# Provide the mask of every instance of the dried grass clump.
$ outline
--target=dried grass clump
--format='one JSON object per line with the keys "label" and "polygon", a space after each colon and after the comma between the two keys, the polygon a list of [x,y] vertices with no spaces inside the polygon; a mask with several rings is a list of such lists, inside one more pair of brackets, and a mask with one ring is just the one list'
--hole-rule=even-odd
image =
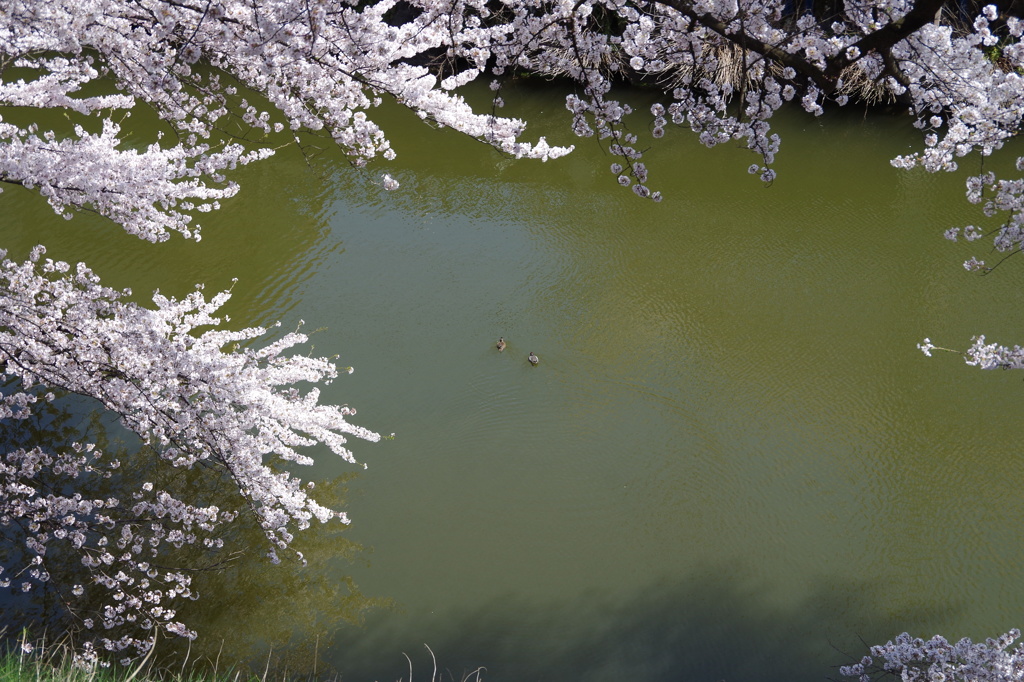
{"label": "dried grass clump", "polygon": [[854,64],[842,71],[842,86],[838,89],[838,93],[870,105],[883,104],[888,104],[896,101],[891,91],[883,85],[880,79],[870,78],[859,64]]}
{"label": "dried grass clump", "polygon": [[[735,43],[722,42],[717,44],[705,43],[698,58],[683,64],[674,64],[658,75],[645,74],[644,78],[656,78],[659,86],[668,91],[680,87],[687,88],[706,79],[721,88],[730,88],[733,92],[757,87],[761,71],[744,65],[751,53]],[[879,79],[870,78],[859,64],[853,64],[842,72],[842,85],[835,93],[869,105],[886,104],[896,101],[892,94]],[[581,65],[572,50],[561,48],[561,61],[588,69],[595,69],[609,77],[621,76],[630,80],[629,75],[633,73],[623,53],[614,51],[600,55],[600,61],[587,60]],[[782,67],[770,61],[766,67],[771,76],[781,77]],[[569,68],[565,67],[546,74],[555,77],[569,75]]]}

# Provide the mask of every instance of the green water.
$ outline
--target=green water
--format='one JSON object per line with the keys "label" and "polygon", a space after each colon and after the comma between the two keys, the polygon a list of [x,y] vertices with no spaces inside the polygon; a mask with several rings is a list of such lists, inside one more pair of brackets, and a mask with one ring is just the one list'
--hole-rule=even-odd
{"label": "green water", "polygon": [[[354,522],[344,534],[313,539],[320,560],[295,579],[258,565],[261,583],[238,584],[237,601],[195,614],[201,637],[227,636],[237,651],[252,656],[284,613],[301,640],[305,628],[334,631],[315,647],[348,680],[398,679],[413,659],[414,679],[430,677],[429,646],[454,677],[482,665],[489,680],[822,680],[864,647],[903,632],[983,637],[1023,624],[1022,461],[1017,450],[1020,373],[978,372],[953,355],[927,359],[914,346],[927,335],[941,345],[966,346],[974,333],[1009,342],[1024,338],[1017,305],[1024,272],[1013,260],[988,278],[969,275],[959,264],[984,250],[942,240],[946,227],[983,220],[963,198],[963,177],[896,171],[887,162],[917,141],[906,121],[857,113],[814,119],[793,112],[775,123],[783,139],[776,182],[768,188],[744,171],[754,159],[738,148],[705,150],[684,130],[665,136],[646,158],[664,202],[642,201],[614,184],[607,158],[594,142],[569,139],[566,114],[551,91],[523,89],[504,98],[553,142],[578,143],[577,153],[553,163],[515,162],[447,131],[430,130],[403,112],[385,111],[400,158],[388,167],[359,171],[327,152],[310,164],[291,151],[239,173],[244,190],[219,213],[204,217],[204,241],[147,245],[86,214],[67,224],[30,193],[15,189],[0,194],[4,245],[19,257],[40,240],[55,258],[87,261],[109,284],[181,295],[201,280],[213,291],[240,277],[229,310],[236,325],[305,319],[318,351],[357,369],[327,389],[327,398],[358,407],[356,422],[397,438],[353,448],[368,468],[348,481],[345,507]],[[349,575],[364,596],[391,599],[391,606],[367,610],[359,600],[340,606]],[[327,480],[354,471],[326,454],[311,476]],[[386,169],[403,184],[398,193],[383,192],[376,177]]]}

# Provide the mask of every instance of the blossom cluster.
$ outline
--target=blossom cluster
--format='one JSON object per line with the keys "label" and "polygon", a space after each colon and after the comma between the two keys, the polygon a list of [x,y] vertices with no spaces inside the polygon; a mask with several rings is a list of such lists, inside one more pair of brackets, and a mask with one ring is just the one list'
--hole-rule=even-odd
{"label": "blossom cluster", "polygon": [[1008,682],[1024,679],[1024,644],[1013,645],[1020,637],[1019,630],[1014,629],[996,638],[977,643],[965,638],[953,644],[939,635],[926,640],[904,633],[883,645],[872,646],[869,655],[862,658],[860,662],[840,668],[841,675],[858,678],[860,682],[870,682],[879,672],[893,674],[905,682]]}
{"label": "blossom cluster", "polygon": [[[922,151],[895,159],[894,165],[938,171],[956,169],[956,159],[972,152],[990,156],[1019,131],[1024,104],[1021,70],[1024,47],[1020,42],[1024,22],[989,5],[971,22],[936,20],[940,0],[874,0],[844,5],[825,20],[780,0],[665,0],[643,4],[629,0],[526,1],[441,3],[434,0],[410,0],[419,19],[443,17],[448,32],[441,41],[454,73],[441,83],[450,88],[478,78],[487,78],[493,91],[500,93],[501,79],[518,70],[571,79],[575,84],[565,100],[575,135],[598,138],[618,160],[614,178],[643,198],[661,195],[650,191],[640,134],[628,130],[627,119],[634,109],[614,93],[613,84],[622,77],[652,85],[663,93],[663,102],[651,108],[650,135],[654,141],[663,137],[668,123],[690,128],[706,146],[739,141],[761,158],[749,170],[765,182],[772,182],[780,138],[771,131],[770,118],[788,101],[815,115],[856,100],[901,102],[925,137]],[[1015,189],[1005,183],[995,204],[1007,211]],[[496,93],[496,108],[505,103]]]}
{"label": "blossom cluster", "polygon": [[[103,593],[92,615],[79,614],[83,628],[126,635],[100,637],[106,649],[145,652],[150,644],[131,625],[146,633],[158,627],[175,635],[195,636],[178,617],[173,602],[194,598],[188,573],[167,568],[166,555],[186,546],[214,550],[222,546],[225,527],[243,513],[256,520],[274,555],[288,549],[295,534],[315,521],[347,520],[345,514],[322,506],[308,495],[309,486],[277,465],[283,462],[310,464],[313,460],[301,449],[321,443],[349,462],[356,460],[345,444],[348,436],[377,442],[379,435],[347,421],[351,408],[320,403],[318,386],[338,376],[330,360],[288,352],[308,339],[298,331],[268,339],[267,329],[224,330],[216,313],[231,295],[223,291],[207,300],[200,289],[180,300],[154,294],[152,309],[125,299],[130,292],[106,288],[86,266],[50,260],[39,246],[23,263],[0,257],[0,385],[6,386],[0,404],[0,420],[25,420],[58,389],[95,399],[141,439],[167,471],[196,472],[228,481],[236,495],[232,510],[198,502],[185,485],[184,498],[158,482],[121,477],[117,494],[100,499],[84,497],[80,489],[87,476],[113,477],[121,464],[87,442],[50,450],[46,444],[0,452],[0,526],[24,531],[21,565],[0,567],[0,581],[26,592],[51,580],[47,562],[63,547],[76,553],[90,580],[74,586],[56,586],[70,604],[85,593]],[[315,386],[303,393],[297,384]]]}
{"label": "blossom cluster", "polygon": [[[615,177],[641,197],[651,197],[639,134],[626,129],[632,107],[612,92],[615,80],[624,76],[657,86],[666,100],[651,111],[650,137],[662,138],[669,123],[690,128],[708,147],[738,140],[760,157],[751,171],[767,183],[776,176],[772,166],[781,142],[769,126],[773,114],[788,101],[815,115],[851,101],[900,101],[925,135],[923,150],[894,159],[896,166],[950,171],[969,152],[991,155],[1019,130],[1024,107],[1022,21],[988,4],[971,23],[934,21],[941,0],[873,0],[845,5],[825,20],[781,0],[665,0],[641,3],[630,0],[380,0],[376,2],[284,0],[138,0],[10,0],[0,14],[0,56],[27,75],[0,82],[0,105],[60,108],[105,119],[99,131],[78,126],[73,137],[5,122],[0,125],[0,179],[38,188],[60,213],[79,206],[98,210],[146,239],[165,239],[168,229],[198,238],[192,214],[211,209],[237,190],[224,172],[273,153],[259,133],[322,131],[361,165],[374,158],[393,159],[396,153],[372,112],[388,96],[435,125],[452,128],[514,156],[548,160],[569,153],[573,147],[523,141],[526,121],[474,110],[457,89],[481,78],[494,89],[494,111],[502,106],[501,80],[521,70],[575,81],[566,103],[575,135],[599,137],[624,168]],[[113,112],[128,112],[140,102],[154,109],[172,132],[175,143],[128,149]],[[1021,193],[1003,183],[992,206],[1016,217]],[[117,84],[119,94],[83,95],[87,85],[98,80]],[[1018,225],[1013,224],[1001,243],[1015,243]],[[224,143],[216,133],[227,130],[237,142]],[[249,102],[243,89],[259,93],[260,102]]]}

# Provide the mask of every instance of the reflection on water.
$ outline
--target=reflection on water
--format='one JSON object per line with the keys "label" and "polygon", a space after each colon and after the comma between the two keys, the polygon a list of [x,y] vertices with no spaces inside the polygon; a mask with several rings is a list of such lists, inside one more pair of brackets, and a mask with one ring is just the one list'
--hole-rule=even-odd
{"label": "reflection on water", "polygon": [[[367,613],[376,610],[388,612],[395,607],[389,599],[365,595],[348,574],[354,561],[360,563],[362,548],[348,538],[337,523],[325,525],[317,524],[297,536],[294,546],[310,562],[304,568],[292,557],[275,566],[266,561],[256,528],[245,539],[243,551],[232,554],[222,569],[196,573],[193,585],[201,596],[189,625],[203,635],[191,645],[179,640],[164,642],[164,659],[189,660],[216,661],[219,655],[226,663],[244,662],[254,669],[271,667],[303,676],[325,670],[325,654],[334,646],[334,634],[339,627],[357,629],[362,626]],[[350,477],[341,477],[325,485],[317,485],[318,500],[337,508],[341,506]]]}
{"label": "reflection on water", "polygon": [[[863,645],[904,631],[978,637],[1020,625],[1017,568],[1024,557],[1013,520],[1023,512],[1013,423],[1022,384],[1015,374],[971,372],[954,357],[926,359],[914,347],[924,336],[961,346],[976,332],[1007,340],[1020,337],[1018,321],[1006,310],[1021,285],[1021,269],[1006,268],[984,279],[969,276],[957,265],[972,252],[940,239],[945,227],[979,220],[962,198],[963,177],[897,172],[886,162],[915,141],[887,119],[780,119],[779,179],[767,189],[743,172],[750,159],[742,149],[704,150],[680,132],[646,158],[664,203],[642,202],[615,186],[600,148],[588,144],[554,164],[514,163],[444,130],[427,133],[401,112],[384,112],[403,128],[397,138],[399,192],[384,193],[375,175],[326,156],[310,171],[296,155],[242,170],[243,194],[207,221],[203,244],[142,245],[87,217],[75,232],[47,217],[41,202],[5,193],[0,202],[26,221],[4,239],[23,251],[38,239],[88,261],[115,283],[183,292],[196,280],[221,288],[240,275],[231,312],[237,323],[304,320],[318,328],[315,349],[357,369],[327,389],[328,398],[357,406],[361,424],[398,438],[355,450],[369,470],[346,483],[350,530],[310,540],[327,559],[310,572],[218,574],[206,619],[230,656],[249,657],[270,641],[301,638],[266,614],[286,613],[335,635],[314,645],[348,679],[385,679],[405,674],[404,651],[429,670],[428,644],[454,676],[484,664],[487,679],[822,679]],[[525,90],[506,100],[554,128],[568,116],[549,97]],[[336,481],[348,468],[325,455],[316,478]],[[393,608],[371,610],[356,628],[374,597],[393,599]],[[368,549],[350,562],[351,542]],[[531,350],[543,359],[535,369],[525,359]],[[510,344],[503,354],[493,348],[500,335]]]}

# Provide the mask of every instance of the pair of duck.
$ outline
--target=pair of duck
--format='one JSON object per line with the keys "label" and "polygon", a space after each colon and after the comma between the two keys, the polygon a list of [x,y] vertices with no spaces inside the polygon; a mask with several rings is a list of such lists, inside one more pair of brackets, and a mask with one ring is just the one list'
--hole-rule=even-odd
{"label": "pair of duck", "polygon": [[[539,359],[537,355],[531,351],[528,356],[528,360],[530,364],[535,366],[539,364]],[[500,352],[504,351],[507,345],[503,337],[499,337],[499,339],[496,345],[498,351]]]}

